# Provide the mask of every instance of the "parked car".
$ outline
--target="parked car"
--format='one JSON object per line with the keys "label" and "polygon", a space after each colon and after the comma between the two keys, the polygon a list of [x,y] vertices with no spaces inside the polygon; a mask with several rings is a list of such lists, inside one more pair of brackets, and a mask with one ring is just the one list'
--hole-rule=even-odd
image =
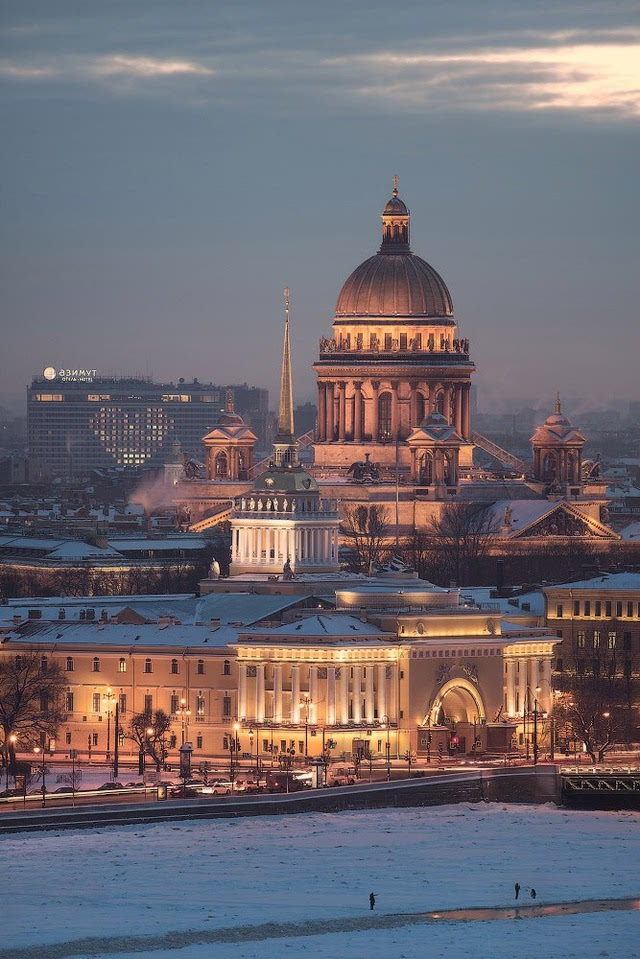
{"label": "parked car", "polygon": [[110,791],[122,789],[124,788],[123,784],[117,781],[108,781],[97,787],[97,791]]}
{"label": "parked car", "polygon": [[229,794],[232,792],[233,786],[232,782],[227,779],[214,779],[209,785],[209,792],[214,795],[225,794]]}
{"label": "parked car", "polygon": [[304,784],[290,772],[272,770],[268,770],[266,774],[266,785],[267,791],[274,793],[280,793],[301,791],[305,788]]}
{"label": "parked car", "polygon": [[72,786],[61,786],[54,791],[54,795],[57,794],[71,794],[75,792]]}
{"label": "parked car", "polygon": [[264,788],[264,783],[251,778],[247,779],[237,780],[235,784],[235,791],[239,792],[252,793],[262,792]]}

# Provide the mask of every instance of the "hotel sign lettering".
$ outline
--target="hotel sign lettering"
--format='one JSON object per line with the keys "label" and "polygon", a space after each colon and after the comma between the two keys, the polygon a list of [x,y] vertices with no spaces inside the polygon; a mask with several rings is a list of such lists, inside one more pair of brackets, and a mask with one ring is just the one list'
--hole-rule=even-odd
{"label": "hotel sign lettering", "polygon": [[58,369],[48,366],[43,371],[44,378],[51,381],[56,380],[63,382],[80,382],[91,383],[97,375],[97,369]]}

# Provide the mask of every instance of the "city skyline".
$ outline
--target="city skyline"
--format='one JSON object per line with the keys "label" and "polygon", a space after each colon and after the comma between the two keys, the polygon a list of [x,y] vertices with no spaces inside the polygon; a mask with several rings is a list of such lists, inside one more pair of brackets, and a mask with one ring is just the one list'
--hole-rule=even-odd
{"label": "city skyline", "polygon": [[197,377],[203,382],[252,382],[276,395],[284,286],[291,286],[294,400],[313,400],[317,339],[329,332],[337,294],[350,271],[379,245],[379,215],[398,174],[400,194],[412,211],[412,249],[439,270],[451,292],[461,333],[470,339],[482,409],[517,404],[550,408],[557,388],[567,399],[588,397],[590,408],[636,399],[635,155],[637,144],[637,59],[640,31],[632,4],[570,3],[549,12],[494,2],[479,17],[473,5],[406,4],[391,17],[385,4],[311,7],[298,22],[284,0],[268,7],[221,5],[213,12],[189,3],[176,23],[171,4],[147,3],[143,15],[120,5],[91,9],[30,3],[5,14],[1,107],[9,145],[5,150],[5,358],[1,403],[13,402],[44,366],[91,366],[105,373],[144,373],[160,380]]}

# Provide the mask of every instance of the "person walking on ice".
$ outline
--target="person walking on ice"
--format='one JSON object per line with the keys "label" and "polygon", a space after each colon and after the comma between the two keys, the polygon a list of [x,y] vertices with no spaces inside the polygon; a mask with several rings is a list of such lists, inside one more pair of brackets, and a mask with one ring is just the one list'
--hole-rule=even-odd
{"label": "person walking on ice", "polygon": [[532,887],[530,891],[530,895],[533,900],[535,900],[537,896],[537,894],[535,888]]}
{"label": "person walking on ice", "polygon": [[519,896],[520,888],[521,888],[519,883],[517,882],[516,882],[514,887],[515,893],[515,899],[518,900]]}
{"label": "person walking on ice", "polygon": [[373,910],[375,905],[375,895],[372,891],[369,896],[369,900],[370,910]]}

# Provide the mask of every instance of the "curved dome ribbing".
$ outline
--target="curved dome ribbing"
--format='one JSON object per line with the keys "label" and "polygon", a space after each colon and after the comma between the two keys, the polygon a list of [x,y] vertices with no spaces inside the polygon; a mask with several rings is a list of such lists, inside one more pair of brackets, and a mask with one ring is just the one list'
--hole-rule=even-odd
{"label": "curved dome ribbing", "polygon": [[344,283],[336,304],[336,316],[453,316],[452,298],[442,277],[425,261],[411,252],[389,254],[377,253],[359,265]]}

